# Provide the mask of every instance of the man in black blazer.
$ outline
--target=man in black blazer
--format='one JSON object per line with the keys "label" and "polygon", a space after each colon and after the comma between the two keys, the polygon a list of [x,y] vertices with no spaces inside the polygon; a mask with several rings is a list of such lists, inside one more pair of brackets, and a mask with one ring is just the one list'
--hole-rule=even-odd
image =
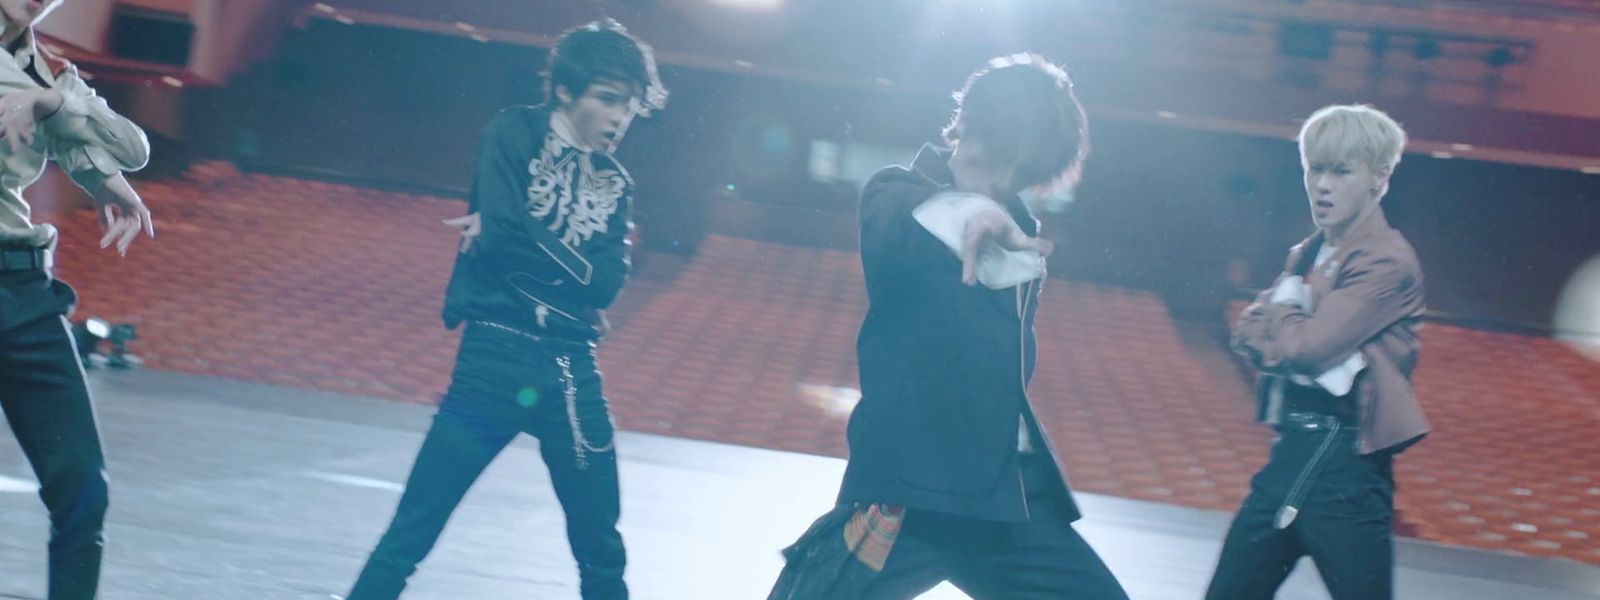
{"label": "man in black blazer", "polygon": [[1033,413],[1025,392],[1037,358],[1033,326],[1050,243],[1037,237],[1039,224],[1019,194],[1024,191],[1071,183],[1087,152],[1086,119],[1064,70],[1041,57],[1025,54],[999,58],[972,76],[958,96],[960,105],[944,136],[951,149],[924,147],[910,166],[881,169],[863,189],[860,240],[869,307],[857,340],[862,397],[849,422],[850,459],[836,507],[784,553],[790,560],[771,597],[792,600],[804,598],[911,599],[947,579],[975,598],[1047,598],[1126,599],[1126,594],[1098,556],[1070,526],[1080,516],[1048,438]]}

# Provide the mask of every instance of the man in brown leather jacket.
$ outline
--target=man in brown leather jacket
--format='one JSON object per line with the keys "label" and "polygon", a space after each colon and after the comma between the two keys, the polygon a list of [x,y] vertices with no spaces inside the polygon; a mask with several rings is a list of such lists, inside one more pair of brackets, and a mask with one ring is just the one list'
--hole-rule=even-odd
{"label": "man in brown leather jacket", "polygon": [[1251,491],[1230,528],[1206,598],[1242,600],[1271,599],[1301,556],[1311,556],[1334,600],[1383,600],[1393,597],[1393,456],[1430,431],[1410,384],[1419,349],[1417,332],[1424,309],[1422,272],[1412,247],[1386,220],[1380,204],[1405,144],[1405,131],[1387,115],[1369,106],[1329,106],[1310,116],[1299,135],[1299,144],[1312,217],[1319,231],[1293,249],[1279,280],[1244,311],[1234,330],[1233,347],[1260,371],[1258,417],[1279,430],[1268,464],[1252,479]]}

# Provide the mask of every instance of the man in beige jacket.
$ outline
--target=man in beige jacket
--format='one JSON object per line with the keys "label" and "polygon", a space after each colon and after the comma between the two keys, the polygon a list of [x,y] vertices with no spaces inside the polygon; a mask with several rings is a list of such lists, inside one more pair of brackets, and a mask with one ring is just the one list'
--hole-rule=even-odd
{"label": "man in beige jacket", "polygon": [[90,395],[66,317],[77,300],[72,289],[52,276],[51,266],[57,231],[48,224],[35,224],[21,190],[38,178],[50,158],[91,195],[104,229],[101,247],[115,245],[121,254],[140,233],[154,235],[149,212],[122,174],[145,166],[149,144],[140,128],[111,110],[78,75],[75,68],[45,53],[35,39],[32,26],[60,4],[60,0],[0,0],[0,43],[7,55],[0,58],[0,406],[40,484],[39,493],[50,514],[49,600],[85,600],[96,596],[103,548],[102,528],[108,503],[105,464]]}
{"label": "man in beige jacket", "polygon": [[1251,491],[1230,528],[1206,597],[1210,600],[1270,600],[1301,556],[1312,557],[1334,600],[1385,600],[1393,597],[1393,456],[1430,431],[1409,384],[1419,350],[1417,332],[1424,309],[1422,271],[1412,247],[1386,220],[1380,204],[1405,144],[1405,131],[1387,115],[1369,106],[1329,106],[1311,115],[1298,136],[1312,218],[1319,231],[1294,248],[1279,280],[1244,311],[1234,330],[1234,348],[1261,372],[1258,417],[1280,431],[1267,464],[1252,480]]}

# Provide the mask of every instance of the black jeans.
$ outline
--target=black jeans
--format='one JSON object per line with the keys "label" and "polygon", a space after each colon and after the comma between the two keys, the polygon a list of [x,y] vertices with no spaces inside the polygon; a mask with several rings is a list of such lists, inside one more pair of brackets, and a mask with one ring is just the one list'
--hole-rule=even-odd
{"label": "black jeans", "polygon": [[592,345],[535,341],[517,334],[473,322],[464,333],[451,386],[422,445],[391,524],[373,552],[349,596],[349,600],[397,599],[415,568],[432,549],[454,509],[484,469],[519,432],[539,438],[542,457],[566,517],[568,539],[578,566],[584,600],[620,600],[629,597],[624,581],[625,550],[616,525],[621,514],[613,424],[603,394]]}
{"label": "black jeans", "polygon": [[49,600],[88,600],[96,597],[104,544],[103,527],[108,505],[108,483],[100,437],[87,382],[65,314],[76,301],[72,289],[41,270],[0,273],[0,406],[40,484],[40,495],[50,515],[49,568]]}
{"label": "black jeans", "polygon": [[[1392,598],[1394,559],[1392,527],[1394,489],[1391,454],[1359,455],[1356,450],[1357,427],[1343,424],[1336,430],[1326,428],[1316,431],[1285,430],[1273,446],[1268,464],[1253,478],[1251,493],[1244,501],[1229,530],[1206,596],[1208,600],[1270,600],[1302,556],[1311,556],[1333,600],[1387,600]],[[1286,528],[1277,528],[1280,511],[1292,494],[1297,497],[1298,513]],[[1320,463],[1310,475],[1303,477],[1312,461]]]}
{"label": "black jeans", "polygon": [[926,511],[908,510],[902,529],[883,567],[862,596],[864,600],[910,600],[947,580],[976,600],[1127,600],[1128,596],[1098,555],[1073,528],[1067,515],[1073,514],[1053,485],[1034,485],[1055,475],[1039,473],[1046,461],[1025,459],[1030,520],[1024,523],[991,522]]}

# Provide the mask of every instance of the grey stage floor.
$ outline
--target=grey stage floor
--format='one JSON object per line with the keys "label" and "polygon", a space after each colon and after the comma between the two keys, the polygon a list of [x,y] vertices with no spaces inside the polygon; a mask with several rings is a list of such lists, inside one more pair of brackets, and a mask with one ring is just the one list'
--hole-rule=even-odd
{"label": "grey stage floor", "polygon": [[[344,592],[389,518],[432,409],[426,407],[160,372],[95,372],[93,378],[113,481],[108,550],[102,589],[105,600],[240,599],[327,599]],[[840,460],[636,434],[622,436],[625,534],[632,559],[628,577],[636,599],[761,599],[781,564],[776,552],[830,504],[843,464]],[[577,598],[575,580],[557,509],[533,441],[524,438],[507,451],[472,491],[406,597],[410,599]],[[1195,599],[1201,595],[1229,515],[1084,494],[1080,499],[1088,516],[1079,526],[1137,600]],[[1512,556],[1405,541],[1400,544],[1399,598],[1408,599],[1600,599],[1600,569],[1566,562]],[[47,523],[26,465],[8,431],[0,445],[0,598],[43,598]],[[1310,564],[1301,564],[1280,599],[1327,598]],[[964,599],[956,590],[942,586],[924,598]]]}

